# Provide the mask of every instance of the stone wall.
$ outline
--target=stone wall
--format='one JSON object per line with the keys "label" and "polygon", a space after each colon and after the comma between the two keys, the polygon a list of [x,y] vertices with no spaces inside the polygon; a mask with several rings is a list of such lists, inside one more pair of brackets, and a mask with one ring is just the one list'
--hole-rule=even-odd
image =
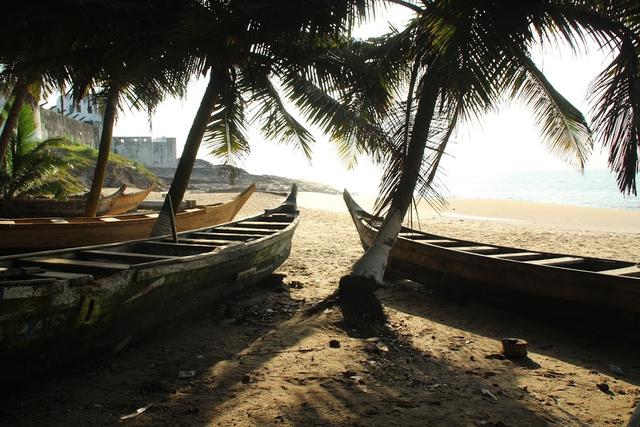
{"label": "stone wall", "polygon": [[42,109],[40,111],[41,116],[42,138],[66,137],[71,140],[97,149],[99,145],[100,135],[100,128],[89,123],[84,123],[65,116],[54,110]]}
{"label": "stone wall", "polygon": [[115,136],[112,142],[112,151],[130,159],[138,161],[149,167],[175,167],[177,162],[176,159],[176,139],[164,137],[152,139],[149,137],[123,137]]}

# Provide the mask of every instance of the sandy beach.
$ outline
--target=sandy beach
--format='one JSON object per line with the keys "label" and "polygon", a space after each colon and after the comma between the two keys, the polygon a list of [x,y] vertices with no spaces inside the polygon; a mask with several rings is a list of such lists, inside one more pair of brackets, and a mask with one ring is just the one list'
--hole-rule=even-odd
{"label": "sandy beach", "polygon": [[[420,286],[390,282],[378,293],[389,316],[390,336],[365,340],[342,327],[339,311],[332,309],[308,317],[304,311],[333,292],[339,280],[363,251],[340,196],[300,193],[301,218],[290,258],[277,270],[283,281],[250,288],[198,320],[173,325],[107,359],[25,386],[0,402],[0,425],[129,425],[133,426],[178,425],[336,425],[345,426],[430,425],[463,426],[624,425],[640,396],[640,365],[637,342],[607,338],[583,331],[556,327],[540,319],[471,301],[454,301]],[[425,206],[420,209],[419,227],[432,233],[507,246],[636,261],[640,260],[640,248],[634,244],[640,230],[640,212],[570,207],[510,201],[456,200],[440,216]],[[498,358],[500,337],[515,336],[529,340],[530,360],[522,364]],[[238,215],[243,217],[280,203],[282,196],[257,192]],[[217,194],[191,193],[186,196],[201,203],[227,200],[233,193]],[[355,197],[363,207],[370,208],[372,201]]]}

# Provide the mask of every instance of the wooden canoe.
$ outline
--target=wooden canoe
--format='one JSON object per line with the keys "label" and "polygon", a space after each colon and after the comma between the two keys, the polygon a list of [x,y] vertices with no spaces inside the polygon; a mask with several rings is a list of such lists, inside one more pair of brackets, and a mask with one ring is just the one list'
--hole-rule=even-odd
{"label": "wooden canoe", "polygon": [[105,215],[116,215],[123,214],[129,212],[135,211],[148,195],[152,191],[153,187],[148,187],[147,189],[139,191],[134,193],[126,194],[121,194],[115,201],[111,207],[106,213]]}
{"label": "wooden canoe", "polygon": [[168,236],[114,244],[0,257],[0,377],[3,383],[22,380],[54,366],[69,365],[93,355],[103,357],[119,350],[132,341],[168,322],[199,313],[234,292],[264,279],[286,260],[291,250],[291,242],[298,220],[295,185],[283,204],[262,214],[221,225],[178,234],[177,244]]}
{"label": "wooden canoe", "polygon": [[[485,244],[435,235],[403,227],[391,252],[387,270],[395,275],[464,294],[532,309],[536,312],[546,314],[553,312],[563,318],[606,320],[611,319],[625,319],[625,328],[640,328],[640,266],[632,262],[550,253]],[[363,210],[345,190],[344,198],[364,248],[369,248],[375,238],[380,221]]]}
{"label": "wooden canoe", "polygon": [[[142,213],[113,216],[66,218],[39,218],[0,220],[0,251],[4,254],[94,245],[146,238],[150,234],[158,213]],[[228,202],[202,206],[181,211],[175,215],[177,231],[186,231],[231,221],[253,193],[256,185],[252,184]]]}
{"label": "wooden canoe", "polygon": [[[24,199],[0,200],[0,218],[27,218],[50,217],[76,217],[84,214],[86,205],[86,197],[74,197],[66,200],[40,199]],[[120,188],[110,195],[100,198],[98,205],[97,215],[104,215],[110,210],[117,200],[125,191],[127,185],[122,185]]]}

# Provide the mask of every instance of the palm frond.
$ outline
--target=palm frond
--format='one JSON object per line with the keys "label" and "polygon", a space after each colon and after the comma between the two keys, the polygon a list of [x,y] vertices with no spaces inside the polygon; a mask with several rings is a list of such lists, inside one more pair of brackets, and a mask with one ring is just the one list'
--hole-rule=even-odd
{"label": "palm frond", "polygon": [[236,159],[240,158],[250,152],[250,145],[245,135],[246,124],[245,121],[245,114],[246,102],[243,98],[241,93],[233,80],[227,80],[225,87],[221,90],[219,106],[212,114],[208,125],[205,132],[204,141],[210,153],[217,157],[225,159],[225,163],[234,164]]}
{"label": "palm frond", "polygon": [[592,149],[591,131],[582,113],[556,90],[526,54],[520,52],[518,64],[520,68],[511,79],[510,96],[519,99],[533,108],[536,122],[540,126],[542,139],[552,153],[561,159],[583,170]]}
{"label": "palm frond", "polygon": [[616,172],[618,185],[622,192],[636,194],[636,175],[638,168],[638,148],[640,133],[640,64],[639,57],[640,47],[636,47],[630,42],[624,42],[621,47],[619,53],[604,71],[597,78],[592,85],[590,99],[594,109],[593,121],[597,138],[610,149],[609,162],[610,167]]}

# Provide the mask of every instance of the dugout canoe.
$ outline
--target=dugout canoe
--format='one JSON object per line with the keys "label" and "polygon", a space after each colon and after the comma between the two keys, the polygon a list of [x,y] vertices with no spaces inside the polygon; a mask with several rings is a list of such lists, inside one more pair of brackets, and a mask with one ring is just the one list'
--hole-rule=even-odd
{"label": "dugout canoe", "polygon": [[[158,212],[95,217],[56,218],[0,219],[0,253],[15,253],[94,245],[140,239],[148,237],[158,216]],[[228,202],[200,206],[180,211],[175,215],[177,231],[186,231],[231,221],[254,192],[256,186],[252,184]]]}
{"label": "dugout canoe", "polygon": [[[86,204],[86,197],[73,197],[66,200],[57,200],[41,198],[25,199],[0,200],[0,218],[27,218],[50,217],[76,217],[84,215]],[[97,215],[104,215],[111,209],[117,200],[125,191],[127,185],[122,185],[113,193],[107,196],[100,198],[98,204]]]}
{"label": "dugout canoe", "polygon": [[167,236],[114,244],[0,257],[0,382],[19,381],[55,366],[70,365],[90,357],[101,357],[120,350],[129,343],[164,324],[205,310],[234,292],[264,279],[283,263],[290,253],[292,238],[298,223],[298,211],[296,205],[296,185],[281,206],[255,216],[213,227],[208,227],[178,234],[178,242]]}
{"label": "dugout canoe", "polygon": [[[387,271],[397,276],[449,290],[461,295],[468,295],[530,309],[539,314],[606,323],[607,320],[625,320],[618,328],[640,328],[640,266],[632,262],[535,251],[496,245],[485,244],[427,233],[403,227],[390,254]],[[365,250],[371,246],[381,222],[359,206],[345,189],[344,199]]]}
{"label": "dugout canoe", "polygon": [[135,211],[149,194],[153,189],[152,185],[146,189],[137,192],[126,194],[121,194],[115,201],[111,207],[104,215],[116,215],[123,214],[129,212]]}

